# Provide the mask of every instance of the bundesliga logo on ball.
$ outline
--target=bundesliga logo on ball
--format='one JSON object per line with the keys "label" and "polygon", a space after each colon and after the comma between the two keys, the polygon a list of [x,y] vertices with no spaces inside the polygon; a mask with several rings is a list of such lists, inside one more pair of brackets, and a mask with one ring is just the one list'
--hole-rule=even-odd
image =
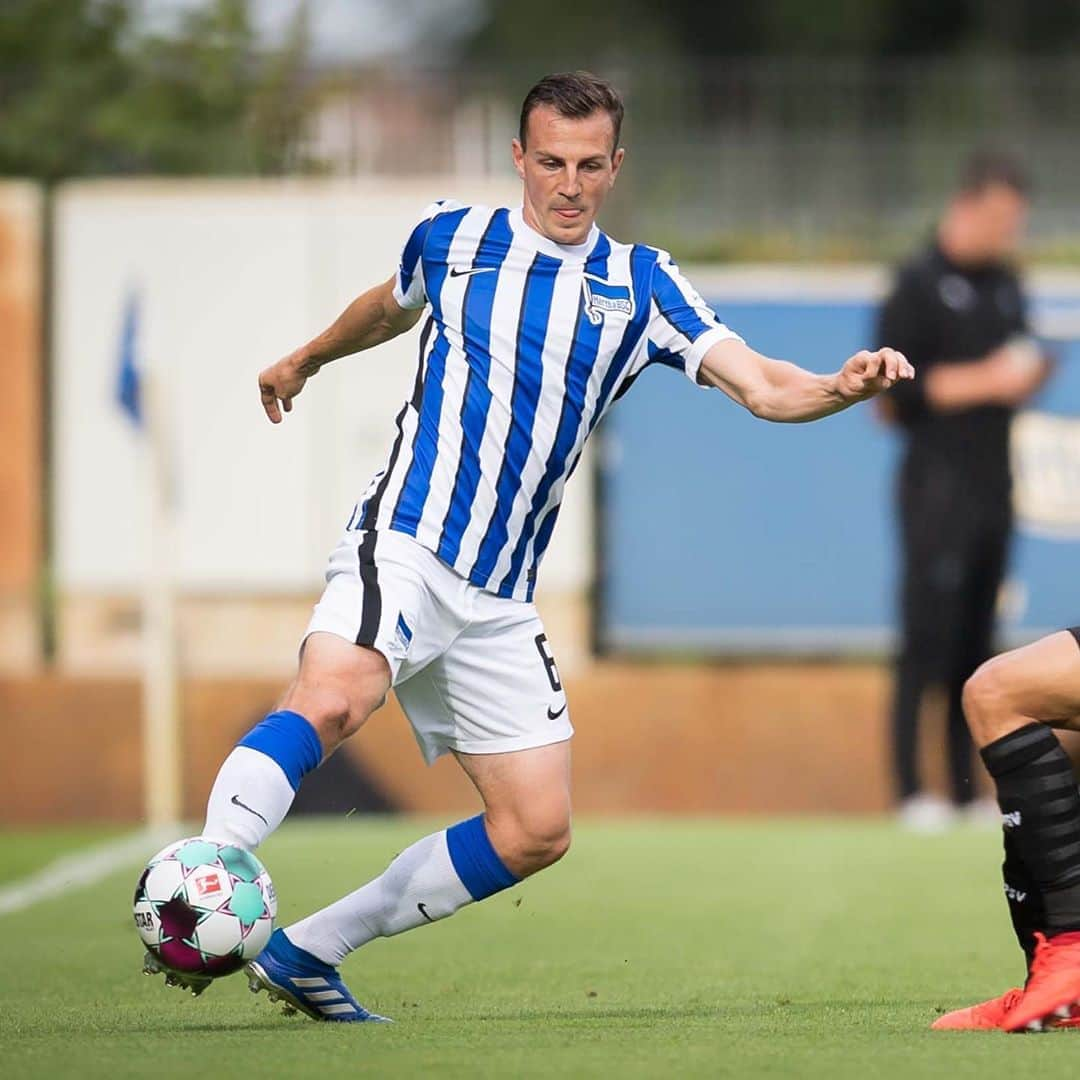
{"label": "bundesliga logo on ball", "polygon": [[198,837],[173,843],[150,859],[136,886],[133,908],[135,927],[148,951],[143,969],[150,973],[162,971],[197,994],[213,978],[233,973],[263,949],[271,936],[276,911],[276,896],[269,876],[257,857],[236,846]]}

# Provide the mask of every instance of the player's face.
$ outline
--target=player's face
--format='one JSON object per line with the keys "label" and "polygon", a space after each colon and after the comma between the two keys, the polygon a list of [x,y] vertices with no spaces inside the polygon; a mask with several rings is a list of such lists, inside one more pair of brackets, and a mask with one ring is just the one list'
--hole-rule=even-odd
{"label": "player's face", "polygon": [[1028,206],[1026,197],[1006,184],[991,184],[972,198],[972,218],[982,252],[986,258],[1002,258],[1014,252],[1020,244],[1026,223]]}
{"label": "player's face", "polygon": [[513,142],[514,164],[524,184],[524,217],[530,226],[558,244],[577,244],[585,241],[604,200],[614,184],[624,156],[623,149],[614,149],[614,129],[612,119],[606,111],[599,110],[585,118],[565,118],[549,106],[539,106],[529,114],[525,147],[516,138]]}

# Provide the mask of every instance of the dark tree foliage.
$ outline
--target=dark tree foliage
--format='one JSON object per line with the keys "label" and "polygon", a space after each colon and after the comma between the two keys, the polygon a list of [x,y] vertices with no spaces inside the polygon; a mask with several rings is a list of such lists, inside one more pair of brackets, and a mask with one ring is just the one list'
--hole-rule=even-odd
{"label": "dark tree foliage", "polygon": [[1057,52],[1075,49],[1080,36],[1080,4],[1072,0],[760,0],[756,3],[704,3],[699,0],[623,0],[617,5],[605,0],[547,0],[540,19],[535,8],[511,0],[489,0],[490,16],[472,41],[473,54],[494,60],[578,58],[598,59],[608,56],[633,56],[646,63],[650,56],[661,62],[681,57],[838,55],[861,57],[947,54],[956,51]]}
{"label": "dark tree foliage", "polygon": [[129,0],[4,0],[0,7],[0,173],[56,180],[72,176],[112,173],[203,174],[275,173],[301,166],[296,154],[308,99],[303,76],[308,61],[303,8],[285,45],[273,51],[259,48],[245,0],[214,0],[187,13],[173,34],[156,36],[141,32]]}

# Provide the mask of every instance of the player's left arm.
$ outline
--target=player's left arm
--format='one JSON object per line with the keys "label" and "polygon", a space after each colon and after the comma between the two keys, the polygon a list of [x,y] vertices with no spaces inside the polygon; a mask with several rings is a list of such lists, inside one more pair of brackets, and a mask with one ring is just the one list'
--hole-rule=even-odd
{"label": "player's left arm", "polygon": [[699,383],[718,388],[757,417],[776,422],[806,422],[828,416],[889,389],[901,381],[914,379],[914,369],[902,353],[890,348],[858,352],[846,361],[838,372],[826,375],[812,373],[789,362],[773,359],[756,352],[739,339],[731,338],[712,345],[702,359],[697,377]]}

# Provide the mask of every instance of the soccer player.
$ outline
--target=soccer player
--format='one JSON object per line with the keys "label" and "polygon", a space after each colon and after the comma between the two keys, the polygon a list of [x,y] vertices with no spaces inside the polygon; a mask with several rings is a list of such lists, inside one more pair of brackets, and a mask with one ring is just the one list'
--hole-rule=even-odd
{"label": "soccer player", "polygon": [[484,813],[417,841],[394,858],[383,874],[342,899],[277,932],[248,970],[250,982],[318,1020],[372,1020],[337,974],[342,959],[368,942],[438,921],[555,863],[570,846],[570,720],[558,670],[532,600],[538,567],[552,534],[565,485],[599,419],[648,364],[670,366],[701,387],[717,387],[759,417],[779,422],[815,421],[914,377],[906,358],[890,348],[856,353],[832,375],[818,375],[756,353],[720,321],[662,250],[619,242],[599,230],[594,221],[622,166],[622,100],[607,82],[586,73],[546,76],[526,95],[512,158],[523,183],[523,205],[515,210],[439,202],[427,208],[405,243],[398,272],[356,299],[324,333],[259,374],[259,390],[268,419],[279,424],[311,377],[332,360],[376,346],[423,322],[414,390],[397,415],[397,433],[385,464],[361,496],[330,559],[326,587],[307,628],[297,676],[276,710],[245,736],[223,763],[210,795],[204,834],[253,849],[281,823],[304,776],[361,727],[394,687],[427,762],[452,752],[480,794]]}
{"label": "soccer player", "polygon": [[992,659],[981,666],[964,686],[963,703],[971,734],[996,785],[1004,833],[1005,856],[1003,874],[1012,923],[1029,965],[1025,987],[1011,989],[1000,997],[943,1015],[931,1026],[937,1030],[1002,1029],[1009,1031],[1041,1030],[1057,1026],[1080,1027],[1080,1011],[1073,1008],[1080,1000],[1080,796],[1071,763],[1051,728],[1080,730],[1080,627],[1073,627]]}

